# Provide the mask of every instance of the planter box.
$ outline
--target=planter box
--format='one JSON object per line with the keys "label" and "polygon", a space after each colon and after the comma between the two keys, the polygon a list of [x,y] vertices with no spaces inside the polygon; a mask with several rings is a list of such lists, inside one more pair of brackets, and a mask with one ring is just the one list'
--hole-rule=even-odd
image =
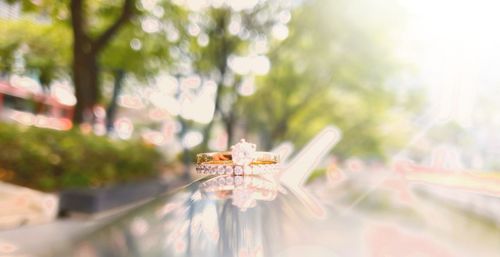
{"label": "planter box", "polygon": [[157,180],[152,181],[147,181],[122,184],[101,188],[66,190],[60,193],[60,206],[59,210],[61,215],[72,214],[76,213],[81,214],[94,215],[98,213],[104,212],[132,205],[163,193],[167,190],[167,186],[165,182]]}

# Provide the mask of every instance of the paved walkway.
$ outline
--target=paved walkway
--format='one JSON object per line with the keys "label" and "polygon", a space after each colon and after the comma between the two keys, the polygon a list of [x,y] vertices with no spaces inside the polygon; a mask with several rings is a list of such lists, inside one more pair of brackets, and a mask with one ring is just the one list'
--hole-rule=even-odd
{"label": "paved walkway", "polygon": [[34,253],[41,253],[47,251],[47,248],[57,247],[58,246],[68,244],[77,237],[91,229],[105,220],[106,219],[94,220],[83,220],[68,219],[64,220],[57,220],[50,223],[44,224],[26,226],[8,230],[0,231],[0,256],[6,254],[9,256],[29,256]]}
{"label": "paved walkway", "polygon": [[[60,246],[66,246],[81,236],[114,218],[152,199],[153,198],[147,198],[142,200],[138,201],[89,216],[90,215],[71,216],[71,218],[59,219],[54,220],[47,223],[41,220],[39,222],[43,224],[28,224],[23,226],[2,230],[0,228],[0,257],[27,257],[38,256],[53,249],[59,249]],[[173,189],[184,185],[188,182],[181,180],[174,180],[168,184]],[[3,183],[3,189],[14,186]],[[11,211],[14,206],[7,205]],[[0,191],[0,193],[7,190]]]}

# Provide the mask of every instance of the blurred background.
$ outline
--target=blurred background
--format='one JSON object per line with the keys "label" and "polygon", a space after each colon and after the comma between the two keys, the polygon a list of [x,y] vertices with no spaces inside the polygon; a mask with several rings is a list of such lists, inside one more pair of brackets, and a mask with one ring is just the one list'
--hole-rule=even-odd
{"label": "blurred background", "polygon": [[[499,88],[500,36],[496,33],[500,4],[494,1],[366,0],[130,0],[118,1],[96,0],[0,0],[0,180],[47,192],[55,192],[71,188],[93,188],[160,176],[167,179],[188,178],[195,152],[221,151],[243,138],[256,143],[261,150],[270,150],[286,141],[299,150],[325,126],[333,124],[342,132],[342,138],[322,167],[333,166],[370,171],[370,167],[388,167],[402,162],[414,169],[484,173],[496,180],[500,166],[500,136]],[[326,169],[320,167],[313,175],[321,178]]]}

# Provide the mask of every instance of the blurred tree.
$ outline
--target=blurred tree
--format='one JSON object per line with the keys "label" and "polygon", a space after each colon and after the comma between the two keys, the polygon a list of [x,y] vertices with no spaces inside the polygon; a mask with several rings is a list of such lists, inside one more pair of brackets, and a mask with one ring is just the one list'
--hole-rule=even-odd
{"label": "blurred tree", "polygon": [[135,0],[124,0],[119,8],[116,3],[106,3],[104,7],[93,11],[115,14],[117,18],[110,22],[102,32],[98,33],[92,30],[89,24],[89,19],[88,15],[93,12],[91,6],[86,6],[86,1],[82,0],[70,0],[70,8],[73,37],[73,79],[77,101],[74,117],[74,121],[77,125],[86,119],[85,115],[93,113],[93,108],[97,102],[99,97],[99,85],[98,76],[99,72],[98,65],[98,59],[99,55],[117,33],[132,17],[136,11],[135,6]]}
{"label": "blurred tree", "polygon": [[46,89],[54,79],[64,76],[68,72],[67,68],[69,63],[69,49],[70,43],[66,40],[61,40],[61,38],[68,38],[70,35],[70,31],[60,24],[53,25],[42,23],[35,23],[25,18],[20,20],[0,20],[0,70],[6,74],[10,74],[22,67],[16,67],[16,59],[21,58],[24,60],[24,68],[28,72],[32,72],[37,73],[41,84]]}
{"label": "blurred tree", "polygon": [[114,81],[113,86],[113,92],[107,107],[106,124],[108,131],[112,130],[116,112],[117,104],[117,99],[123,87],[124,78],[128,75],[133,75],[136,79],[148,85],[155,76],[169,67],[173,61],[170,55],[169,48],[177,43],[166,40],[168,36],[166,30],[161,28],[165,24],[178,27],[185,21],[185,12],[177,6],[172,4],[168,1],[162,2],[153,2],[147,5],[142,3],[138,3],[137,7],[142,14],[140,19],[131,20],[130,24],[126,25],[122,30],[103,52],[100,59],[100,66],[104,72],[111,73]]}
{"label": "blurred tree", "polygon": [[[145,1],[125,0],[121,4],[113,1],[103,1],[97,2],[80,0],[70,1],[50,1],[36,2],[21,1],[28,18],[18,25],[16,21],[4,21],[12,25],[5,28],[16,33],[4,33],[5,37],[0,46],[0,52],[3,65],[2,70],[7,73],[12,71],[15,54],[22,46],[27,44],[37,51],[28,51],[24,56],[27,60],[27,66],[39,70],[40,80],[48,85],[53,77],[57,67],[65,67],[73,59],[72,69],[65,72],[73,75],[77,104],[75,112],[75,123],[80,123],[87,112],[87,122],[92,122],[92,108],[100,100],[101,82],[100,74],[104,72],[112,74],[114,85],[107,109],[107,126],[111,131],[116,110],[116,101],[120,93],[126,75],[132,75],[140,81],[145,82],[163,69],[169,60],[169,42],[165,40],[167,36],[163,26],[165,22],[179,26],[183,25],[184,12],[169,1]],[[47,44],[36,45],[37,40]],[[50,34],[41,33],[48,31],[54,32]],[[75,42],[70,52],[71,42]]]}
{"label": "blurred tree", "polygon": [[382,156],[393,143],[402,142],[400,135],[405,133],[407,127],[397,112],[392,109],[395,102],[394,94],[387,82],[401,65],[394,56],[392,36],[398,31],[389,29],[399,22],[398,8],[388,8],[396,5],[387,4],[378,5],[368,1],[335,1],[311,0],[305,2],[295,10],[290,27],[290,35],[284,42],[273,47],[270,54],[272,65],[269,75],[257,81],[258,89],[254,95],[244,100],[239,107],[238,112],[246,129],[258,134],[261,142],[268,148],[284,140],[290,140],[300,146],[326,125],[334,124],[340,128],[343,133],[343,139],[334,150],[342,157],[358,155]]}
{"label": "blurred tree", "polygon": [[[178,59],[177,75],[182,78],[195,74],[199,75],[204,85],[215,85],[214,105],[214,117],[202,128],[203,140],[200,148],[207,149],[213,130],[214,124],[221,122],[227,135],[227,144],[231,144],[233,140],[236,122],[235,107],[241,97],[239,93],[243,84],[257,75],[263,75],[267,73],[269,68],[269,62],[266,56],[268,46],[275,39],[271,36],[281,29],[281,34],[287,33],[286,24],[289,20],[291,3],[287,1],[268,0],[270,1],[208,1],[204,4],[190,5],[189,1],[184,3],[189,12],[189,23],[183,28],[189,37],[181,39],[179,46],[173,49]],[[195,89],[193,95],[207,94],[207,86],[202,86]],[[190,123],[184,121],[185,126]]]}
{"label": "blurred tree", "polygon": [[[72,41],[72,74],[77,102],[73,118],[75,123],[79,124],[85,121],[92,121],[93,109],[98,100],[100,95],[99,72],[98,58],[102,52],[125,24],[129,22],[137,11],[135,0],[124,0],[120,3],[113,1],[104,1],[94,2],[82,0],[56,1],[9,0],[8,2],[21,2],[24,11],[39,14],[38,22],[43,21],[54,24],[69,21],[71,25]],[[65,38],[58,39],[62,41],[68,40]]]}

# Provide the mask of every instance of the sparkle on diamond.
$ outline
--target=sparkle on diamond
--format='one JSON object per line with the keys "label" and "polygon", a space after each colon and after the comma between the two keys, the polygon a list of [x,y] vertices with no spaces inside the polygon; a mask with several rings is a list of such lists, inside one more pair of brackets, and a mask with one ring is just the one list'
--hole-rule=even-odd
{"label": "sparkle on diamond", "polygon": [[246,142],[243,138],[240,142],[231,147],[232,151],[231,152],[233,162],[238,165],[247,165],[251,163],[253,161],[256,150],[256,146],[257,145]]}

